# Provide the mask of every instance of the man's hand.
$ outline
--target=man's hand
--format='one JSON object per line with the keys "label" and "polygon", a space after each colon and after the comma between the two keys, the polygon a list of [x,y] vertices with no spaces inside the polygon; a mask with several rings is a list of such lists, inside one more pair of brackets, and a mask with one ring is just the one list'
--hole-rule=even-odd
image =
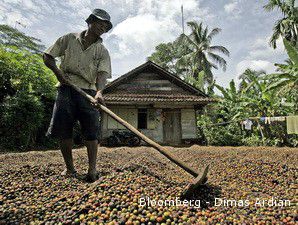
{"label": "man's hand", "polygon": [[96,101],[101,104],[105,106],[106,106],[105,101],[104,103],[104,99],[102,95],[101,91],[102,90],[98,91],[97,92],[94,98],[95,98]]}

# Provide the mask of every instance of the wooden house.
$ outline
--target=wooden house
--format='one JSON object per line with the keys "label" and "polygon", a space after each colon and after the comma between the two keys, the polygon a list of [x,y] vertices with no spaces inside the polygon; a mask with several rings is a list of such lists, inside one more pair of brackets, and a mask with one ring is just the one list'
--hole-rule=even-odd
{"label": "wooden house", "polygon": [[[202,92],[184,81],[178,77],[172,74],[151,61],[149,61],[123,75],[106,86],[102,93],[108,108],[153,140],[161,144],[170,145],[175,145],[186,144],[192,142],[196,142],[197,138],[196,116],[197,110],[202,108],[212,100]],[[102,135],[102,139],[109,137],[114,129],[126,129],[122,125],[118,123],[106,114],[103,114],[101,123]]]}

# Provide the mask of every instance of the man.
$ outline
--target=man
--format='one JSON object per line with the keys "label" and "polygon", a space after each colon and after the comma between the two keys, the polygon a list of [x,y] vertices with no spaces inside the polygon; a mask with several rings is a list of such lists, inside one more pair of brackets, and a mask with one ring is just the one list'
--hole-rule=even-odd
{"label": "man", "polygon": [[[96,169],[96,163],[98,140],[100,128],[99,120],[101,114],[91,105],[89,101],[68,85],[67,82],[71,83],[81,88],[86,92],[94,97],[99,103],[104,104],[101,91],[106,83],[107,78],[111,78],[111,65],[109,53],[102,43],[101,35],[112,28],[112,24],[110,21],[110,15],[105,11],[101,9],[94,9],[86,21],[88,25],[88,29],[80,33],[70,33],[61,37],[50,47],[46,50],[43,56],[45,65],[53,71],[60,83],[58,86],[58,92],[53,111],[51,122],[48,130],[47,135],[59,139],[61,150],[66,166],[66,168],[61,175],[76,177],[77,173],[74,167],[72,154],[73,138],[73,127],[76,121],[79,121],[82,129],[82,133],[86,141],[86,145],[88,154],[89,168],[86,177],[88,181],[93,182],[100,177]],[[61,57],[60,69],[56,66],[55,57]]]}

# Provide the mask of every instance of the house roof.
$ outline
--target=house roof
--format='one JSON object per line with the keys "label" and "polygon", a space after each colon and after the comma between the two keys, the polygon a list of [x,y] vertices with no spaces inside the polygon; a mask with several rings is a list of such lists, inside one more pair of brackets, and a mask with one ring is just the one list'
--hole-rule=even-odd
{"label": "house roof", "polygon": [[[213,99],[209,98],[206,94],[184,81],[180,78],[169,72],[151,61],[147,61],[147,62],[139,66],[118,78],[106,86],[103,91],[103,97],[107,103],[112,102],[174,102],[192,102],[195,104],[206,104],[213,101]],[[144,93],[135,92],[137,93],[129,92],[122,92],[118,90],[114,91],[116,87],[128,81],[147,69],[151,69],[156,73],[163,76],[176,85],[187,91],[186,93],[172,92],[165,92],[159,91],[155,93],[149,90]]]}
{"label": "house roof", "polygon": [[125,94],[120,94],[118,93],[114,94],[110,93],[112,94],[105,94],[104,96],[104,100],[108,102],[145,102],[149,103],[158,102],[186,102],[191,103],[189,102],[196,103],[204,103],[206,104],[213,101],[209,98],[196,96],[194,95],[172,94]]}

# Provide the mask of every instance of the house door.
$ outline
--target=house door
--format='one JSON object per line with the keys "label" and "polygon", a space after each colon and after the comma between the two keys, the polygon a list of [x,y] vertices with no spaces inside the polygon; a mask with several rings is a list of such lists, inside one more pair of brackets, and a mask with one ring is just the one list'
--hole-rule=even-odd
{"label": "house door", "polygon": [[163,111],[164,121],[163,125],[164,137],[164,143],[167,144],[172,145],[177,145],[181,143],[181,113],[180,109],[164,109]]}

